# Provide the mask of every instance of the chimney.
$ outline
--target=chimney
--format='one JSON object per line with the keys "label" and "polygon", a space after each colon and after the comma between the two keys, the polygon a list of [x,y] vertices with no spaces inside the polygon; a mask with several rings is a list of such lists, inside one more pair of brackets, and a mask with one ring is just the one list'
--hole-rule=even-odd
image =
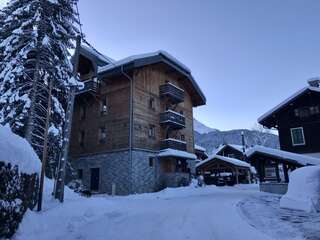
{"label": "chimney", "polygon": [[308,81],[309,86],[314,87],[320,87],[320,77],[313,77],[315,78],[310,78]]}

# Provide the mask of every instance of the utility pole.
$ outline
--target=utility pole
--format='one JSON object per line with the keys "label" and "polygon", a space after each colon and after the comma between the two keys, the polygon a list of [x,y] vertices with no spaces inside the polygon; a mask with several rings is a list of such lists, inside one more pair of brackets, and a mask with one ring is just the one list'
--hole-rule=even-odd
{"label": "utility pole", "polygon": [[48,100],[48,104],[46,116],[45,130],[44,137],[44,143],[42,157],[42,164],[40,180],[40,185],[38,199],[38,211],[41,211],[42,207],[43,190],[44,186],[45,169],[46,169],[47,156],[48,140],[48,131],[50,119],[51,111],[51,105],[52,91],[53,85],[52,80],[49,80],[49,87]]}
{"label": "utility pole", "polygon": [[[55,198],[59,199],[60,203],[64,201],[64,193],[65,177],[66,163],[68,158],[69,150],[69,144],[71,132],[72,121],[74,105],[75,94],[78,87],[77,85],[71,85],[69,91],[68,95],[68,99],[64,129],[63,136],[63,148],[61,156],[58,164],[56,180],[55,186],[54,193]],[[80,48],[81,42],[81,37],[79,34],[76,39],[76,47],[74,56],[73,69],[73,78],[77,80]]]}

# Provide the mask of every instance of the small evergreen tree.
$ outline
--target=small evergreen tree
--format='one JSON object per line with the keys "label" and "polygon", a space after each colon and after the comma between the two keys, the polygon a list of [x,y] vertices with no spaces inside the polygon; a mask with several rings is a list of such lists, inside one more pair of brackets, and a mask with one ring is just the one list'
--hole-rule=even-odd
{"label": "small evergreen tree", "polygon": [[32,139],[33,146],[40,157],[42,152],[45,116],[48,100],[48,84],[51,80],[53,84],[52,101],[52,107],[49,134],[50,141],[49,162],[55,162],[59,156],[63,138],[62,134],[68,89],[72,73],[69,50],[74,48],[73,40],[78,32],[76,25],[77,19],[75,8],[76,0],[11,0],[0,15],[0,123],[5,124],[9,123],[13,131],[22,137],[26,136],[27,125],[32,105],[34,109]]}

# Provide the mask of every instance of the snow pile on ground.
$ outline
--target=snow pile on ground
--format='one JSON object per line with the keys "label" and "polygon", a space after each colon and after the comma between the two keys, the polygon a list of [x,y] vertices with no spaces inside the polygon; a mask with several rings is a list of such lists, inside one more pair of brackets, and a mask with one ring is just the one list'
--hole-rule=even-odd
{"label": "snow pile on ground", "polygon": [[285,208],[304,211],[309,212],[313,212],[320,211],[320,166],[309,166],[307,167],[300,168],[292,172],[290,176],[290,180],[288,188],[288,192],[281,198],[280,205],[281,208]]}
{"label": "snow pile on ground", "polygon": [[41,163],[38,157],[35,153],[32,148],[26,140],[17,135],[13,133],[8,125],[4,126],[0,126],[0,162],[10,163],[13,167],[17,165],[19,167],[19,171],[28,174],[39,173],[41,168]]}

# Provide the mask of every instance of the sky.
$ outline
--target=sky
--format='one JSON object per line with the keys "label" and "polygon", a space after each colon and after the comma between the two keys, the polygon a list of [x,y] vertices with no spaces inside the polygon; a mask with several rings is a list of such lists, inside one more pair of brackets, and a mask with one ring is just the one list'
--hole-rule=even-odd
{"label": "sky", "polygon": [[194,117],[211,127],[226,130],[240,128],[252,128],[258,117],[307,84],[307,79],[320,75],[320,64],[319,60],[320,50],[320,0],[314,0],[203,0],[199,1],[193,0],[103,0],[79,0],[79,9],[84,32],[88,41],[101,52],[115,59],[120,59],[131,55],[155,51],[161,49],[167,51],[181,61],[191,69],[193,75],[207,98],[207,105],[194,108]]}

